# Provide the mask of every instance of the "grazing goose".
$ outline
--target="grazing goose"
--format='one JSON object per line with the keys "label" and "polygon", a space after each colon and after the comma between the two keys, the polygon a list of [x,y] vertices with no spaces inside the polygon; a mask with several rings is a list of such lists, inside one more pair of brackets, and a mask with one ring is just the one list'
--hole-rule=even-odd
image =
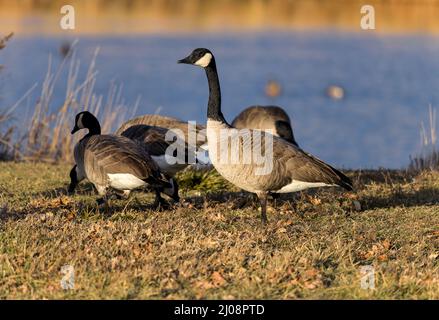
{"label": "grazing goose", "polygon": [[198,124],[194,127],[192,126],[188,126],[188,122],[185,122],[175,118],[160,115],[156,115],[148,114],[150,115],[145,115],[129,120],[121,125],[121,126],[116,132],[117,135],[120,135],[126,130],[130,127],[137,125],[145,125],[153,127],[159,127],[168,129],[177,129],[182,131],[186,142],[191,141],[190,134],[195,134],[193,135],[197,138],[194,142],[198,148],[205,142],[205,127]]}
{"label": "grazing goose", "polygon": [[[174,178],[176,173],[186,168],[191,163],[196,162],[196,154],[195,150],[191,150],[191,147],[183,137],[176,137],[172,140],[166,138],[169,129],[160,127],[140,124],[136,124],[128,127],[120,133],[121,135],[139,143],[158,165],[162,173],[166,175],[166,176],[172,184],[174,189],[174,200],[179,201],[178,192],[178,185]],[[190,153],[193,152],[193,156],[191,160]]]}
{"label": "grazing goose", "polygon": [[275,106],[251,106],[242,111],[233,121],[231,125],[235,128],[242,129],[246,128],[250,129],[267,130],[271,130],[273,134],[282,138],[298,147],[297,143],[295,140],[289,116],[281,107]]}
{"label": "grazing goose", "polygon": [[[200,162],[205,164],[206,160],[206,150],[204,150],[206,138],[205,135],[205,127],[199,124],[195,125],[191,125],[187,122],[171,117],[159,115],[148,114],[129,120],[121,125],[116,134],[125,136],[134,140],[144,142],[147,151],[158,164],[161,171],[170,177],[174,177],[177,172],[185,169],[188,165]],[[179,162],[171,165],[165,158],[165,151],[173,142],[167,141],[166,135],[170,129],[174,132],[173,136],[177,135],[183,143],[179,143],[179,150],[184,150],[184,154],[177,154]],[[171,179],[174,184],[175,188],[178,189],[175,179]],[[181,155],[185,157],[185,163],[182,163]],[[193,154],[193,157],[188,156]]]}
{"label": "grazing goose", "polygon": [[[209,88],[209,95],[207,113],[207,138],[211,161],[216,170],[226,179],[237,186],[247,191],[256,193],[261,202],[261,216],[263,223],[267,221],[266,213],[267,197],[269,193],[289,193],[317,187],[330,186],[340,186],[348,190],[352,190],[352,184],[349,178],[342,173],[290,143],[268,133],[250,129],[244,129],[249,134],[240,134],[238,130],[227,123],[221,111],[221,94],[215,59],[211,51],[203,48],[194,50],[189,56],[179,61],[179,63],[190,64],[204,68],[207,76]],[[262,151],[269,160],[264,162],[263,167],[252,157],[250,162],[245,156],[249,151],[253,153],[260,143],[255,142],[258,135],[262,137]],[[239,155],[238,160],[229,160],[234,155]]]}
{"label": "grazing goose", "polygon": [[[142,187],[148,184],[156,189],[156,195],[160,195],[158,190],[165,188],[171,189],[172,187],[170,183],[162,178],[158,166],[144,149],[137,143],[125,137],[112,135],[101,135],[101,127],[96,117],[86,110],[85,112],[78,113],[75,119],[75,125],[71,133],[73,134],[82,129],[88,129],[89,133],[82,138],[76,145],[74,149],[74,156],[76,164],[70,172],[71,182],[69,189],[76,183],[82,179],[86,178],[94,185],[102,199],[98,200],[98,203],[103,203],[108,206],[107,199],[108,201],[107,193],[110,188],[123,193],[126,197],[134,189]],[[160,199],[156,198],[156,205]]]}

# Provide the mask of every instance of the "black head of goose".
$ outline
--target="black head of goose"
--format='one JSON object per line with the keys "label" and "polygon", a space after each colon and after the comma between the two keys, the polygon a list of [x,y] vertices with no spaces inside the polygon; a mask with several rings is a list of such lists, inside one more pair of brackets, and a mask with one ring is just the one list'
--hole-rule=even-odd
{"label": "black head of goose", "polygon": [[232,127],[240,129],[249,128],[249,129],[270,130],[273,134],[282,138],[298,147],[298,145],[294,137],[290,119],[285,110],[277,106],[250,106],[241,112],[232,122]]}
{"label": "black head of goose", "polygon": [[[211,161],[216,170],[226,179],[237,186],[247,191],[256,193],[261,203],[261,217],[263,221],[267,222],[266,213],[267,197],[269,193],[289,193],[316,187],[331,186],[340,186],[348,190],[352,190],[351,180],[342,173],[290,143],[280,138],[259,130],[245,129],[238,130],[227,123],[221,111],[221,98],[220,85],[214,56],[210,50],[203,48],[194,50],[189,56],[179,61],[179,63],[190,64],[204,68],[207,76],[209,87],[209,95],[207,111],[207,138]],[[258,147],[264,156],[257,159],[253,157],[255,151]]]}
{"label": "black head of goose", "polygon": [[[127,197],[132,190],[148,185],[152,186],[156,191],[156,195],[160,196],[160,191],[172,194],[173,185],[164,179],[157,165],[146,151],[137,143],[125,137],[112,135],[102,135],[99,122],[94,115],[87,111],[77,114],[75,121],[75,125],[71,133],[73,134],[82,129],[87,129],[90,131],[75,146],[74,150],[75,166],[70,172],[71,182],[69,189],[74,189],[75,183],[77,183],[82,179],[88,179],[95,187],[102,198],[101,202],[107,203],[107,193],[110,188],[122,193]],[[156,197],[156,206],[162,199]]]}

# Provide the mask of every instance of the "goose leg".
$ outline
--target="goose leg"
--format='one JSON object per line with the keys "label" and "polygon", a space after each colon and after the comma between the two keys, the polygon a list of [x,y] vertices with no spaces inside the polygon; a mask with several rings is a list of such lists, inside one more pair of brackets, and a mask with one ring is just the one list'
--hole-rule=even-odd
{"label": "goose leg", "polygon": [[78,179],[76,170],[77,166],[75,165],[71,170],[69,175],[71,180],[68,188],[68,192],[69,194],[73,194],[75,190],[78,183]]}
{"label": "goose leg", "polygon": [[166,208],[167,207],[167,203],[161,196],[161,194],[160,190],[156,188],[155,191],[156,196],[155,199],[153,206],[156,209],[162,208]]}
{"label": "goose leg", "polygon": [[275,208],[277,207],[277,201],[280,197],[280,194],[278,193],[270,193],[271,196],[273,200],[274,209]]}
{"label": "goose leg", "polygon": [[266,213],[267,204],[267,200],[268,196],[266,192],[262,192],[257,194],[260,201],[261,207],[261,219],[263,224],[266,224],[268,221]]}

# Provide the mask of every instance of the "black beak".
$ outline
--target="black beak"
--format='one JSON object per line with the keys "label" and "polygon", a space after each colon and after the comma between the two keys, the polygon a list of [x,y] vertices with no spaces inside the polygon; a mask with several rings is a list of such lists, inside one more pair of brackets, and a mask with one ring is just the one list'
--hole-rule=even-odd
{"label": "black beak", "polygon": [[192,63],[189,58],[190,57],[186,57],[186,58],[179,60],[178,59],[178,63],[183,64],[192,64]]}
{"label": "black beak", "polygon": [[80,130],[80,128],[79,127],[75,125],[75,126],[71,132],[71,134],[73,134]]}

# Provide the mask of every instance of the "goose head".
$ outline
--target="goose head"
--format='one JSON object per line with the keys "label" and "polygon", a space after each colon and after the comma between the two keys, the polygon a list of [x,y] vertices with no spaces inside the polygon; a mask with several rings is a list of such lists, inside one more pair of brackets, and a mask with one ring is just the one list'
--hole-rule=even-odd
{"label": "goose head", "polygon": [[214,59],[212,52],[210,50],[203,48],[196,48],[190,55],[185,58],[178,61],[178,63],[189,64],[195,65],[204,68],[208,67]]}
{"label": "goose head", "polygon": [[99,122],[95,116],[91,113],[87,111],[85,111],[77,114],[75,118],[75,124],[73,130],[71,131],[71,135],[82,129],[89,129],[89,132],[91,132],[95,134],[100,134],[100,126]]}

